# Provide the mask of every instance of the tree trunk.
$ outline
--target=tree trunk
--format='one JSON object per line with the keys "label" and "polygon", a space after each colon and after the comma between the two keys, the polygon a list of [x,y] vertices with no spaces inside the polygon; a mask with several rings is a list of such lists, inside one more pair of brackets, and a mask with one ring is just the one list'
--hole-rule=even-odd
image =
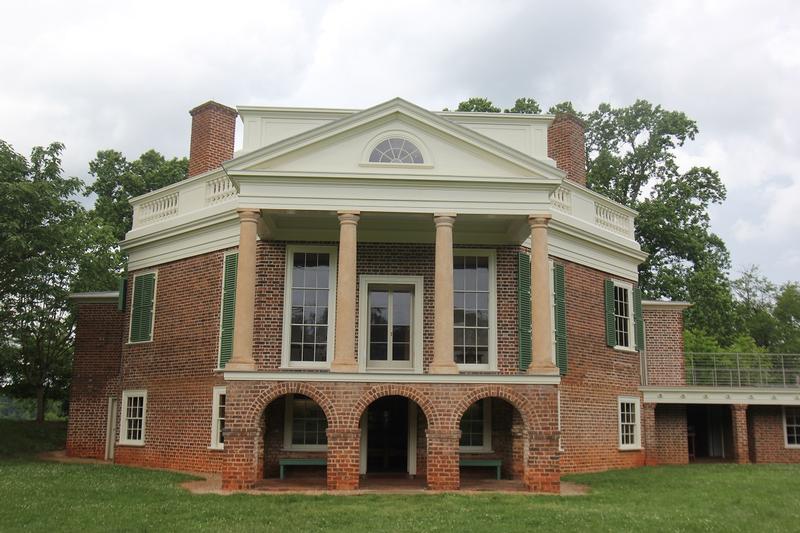
{"label": "tree trunk", "polygon": [[36,393],[36,422],[40,424],[44,422],[45,414],[46,397],[45,396],[45,387],[38,387]]}

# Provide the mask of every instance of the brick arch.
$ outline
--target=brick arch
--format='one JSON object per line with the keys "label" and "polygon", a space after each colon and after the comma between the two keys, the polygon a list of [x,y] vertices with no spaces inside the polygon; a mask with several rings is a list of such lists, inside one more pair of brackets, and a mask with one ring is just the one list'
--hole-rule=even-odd
{"label": "brick arch", "polygon": [[530,401],[523,395],[507,387],[487,386],[472,390],[460,401],[452,412],[454,419],[450,421],[454,427],[459,428],[461,419],[468,408],[477,401],[487,398],[498,398],[504,400],[517,410],[520,414],[524,425],[526,429],[530,429],[532,418]]}
{"label": "brick arch", "polygon": [[383,384],[374,386],[367,390],[358,400],[352,410],[348,418],[346,427],[358,427],[361,417],[368,406],[376,400],[388,396],[400,396],[412,400],[420,407],[428,422],[428,426],[432,428],[440,418],[435,414],[434,406],[429,397],[420,392],[416,387],[408,385],[396,384]]}
{"label": "brick arch", "polygon": [[302,394],[312,399],[320,406],[324,413],[328,422],[328,427],[336,427],[338,420],[338,414],[331,399],[324,393],[307,383],[297,382],[281,382],[259,392],[248,409],[245,418],[247,427],[259,427],[262,422],[262,416],[266,408],[275,400],[282,396],[289,394]]}

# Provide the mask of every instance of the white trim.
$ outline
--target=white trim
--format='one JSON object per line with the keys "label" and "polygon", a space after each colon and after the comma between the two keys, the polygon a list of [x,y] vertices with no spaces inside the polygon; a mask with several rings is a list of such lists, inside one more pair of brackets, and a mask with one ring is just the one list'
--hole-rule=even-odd
{"label": "white trim", "polygon": [[670,301],[648,300],[642,300],[642,305],[643,309],[653,308],[660,309],[667,309],[682,310],[695,305],[691,303],[684,301]]}
{"label": "white trim", "polygon": [[[220,396],[225,395],[226,397],[226,386],[214,386],[212,392],[212,412],[211,435],[211,443],[208,449],[217,450],[224,450],[224,442],[220,442],[219,437],[219,416]],[[227,396],[226,398],[226,411],[227,409]],[[227,419],[227,412],[225,417]]]}
{"label": "white trim", "polygon": [[562,426],[561,391],[560,386],[557,391],[557,404],[558,434],[558,443],[559,451],[562,452],[564,451],[563,442]]}
{"label": "white trim", "polygon": [[493,451],[492,444],[492,411],[491,398],[485,398],[476,401],[483,402],[483,445],[479,446],[463,446],[459,445],[459,453],[490,453]]}
{"label": "white trim", "polygon": [[[295,394],[288,394],[284,396],[285,411],[284,414],[284,436],[283,449],[289,451],[327,451],[329,446],[317,444],[315,445],[301,444],[293,444],[292,440],[293,436],[293,403]],[[323,411],[323,416],[326,416]]]}
{"label": "white trim", "polygon": [[550,309],[552,341],[551,352],[551,363],[556,367],[558,366],[557,355],[557,342],[556,319],[556,299],[554,279],[555,265],[554,260],[550,259],[548,260],[549,268]]}
{"label": "white trim", "polygon": [[67,298],[79,304],[90,303],[117,303],[119,296],[119,291],[97,291],[93,292],[70,293]]}
{"label": "white trim", "polygon": [[439,383],[529,385],[560,385],[561,379],[559,375],[547,374],[536,375],[526,374],[501,375],[476,373],[472,374],[453,374],[449,375],[437,374],[368,373],[344,373],[289,371],[263,372],[239,371],[230,371],[226,370],[223,377],[227,381],[265,381],[308,382],[374,383]]}
{"label": "white trim", "polygon": [[368,428],[367,427],[368,422],[367,407],[362,414],[359,425],[360,429],[360,443],[359,466],[359,475],[366,475],[367,463]]}
{"label": "white trim", "polygon": [[498,366],[497,361],[497,281],[496,250],[489,248],[453,248],[453,256],[475,256],[488,257],[489,269],[489,325],[488,334],[489,338],[488,355],[488,364],[457,364],[458,368],[460,372],[480,371],[488,371],[492,372],[497,371]]}
{"label": "white trim", "polygon": [[108,401],[106,427],[106,438],[104,459],[108,461],[113,461],[115,453],[115,446],[117,426],[117,398],[113,396],[109,396]]}
{"label": "white trim", "polygon": [[410,285],[414,287],[413,303],[412,338],[413,336],[411,366],[395,367],[398,372],[422,373],[423,363],[423,348],[424,276],[395,276],[373,275],[360,275],[359,280],[359,317],[358,340],[358,363],[360,372],[392,372],[390,365],[377,365],[368,361],[368,330],[369,304],[368,299],[369,285]]}
{"label": "white trim", "polygon": [[[637,352],[635,342],[635,328],[634,317],[635,315],[633,297],[633,286],[631,283],[620,281],[616,279],[612,279],[615,288],[619,287],[627,291],[628,297],[628,345],[618,345],[614,346],[614,350],[629,352]],[[615,305],[614,314],[615,336],[616,338],[616,299],[615,295],[612,295]]]}
{"label": "white trim", "polygon": [[[147,269],[149,270],[140,271],[134,274],[131,285],[131,295],[130,300],[129,311],[128,339],[127,344],[142,344],[152,342],[154,338],[154,332],[156,312],[157,303],[158,281],[158,269]],[[150,337],[148,340],[136,341],[131,341],[133,311],[135,300],[135,290],[137,278],[150,274],[154,274],[153,301],[151,316],[151,322]]]}
{"label": "white trim", "polygon": [[[619,449],[623,451],[640,450],[642,449],[641,442],[641,422],[642,418],[641,413],[641,403],[639,397],[618,396],[617,411],[618,437]],[[628,404],[630,403],[635,405],[635,415],[634,438],[635,442],[631,444],[623,444],[622,439],[622,431],[621,410],[623,404]]]}
{"label": "white trim", "polygon": [[[395,129],[381,132],[367,142],[361,156],[359,166],[375,167],[379,168],[383,167],[404,168],[434,168],[433,156],[430,151],[423,141],[417,136],[406,130]],[[423,159],[423,163],[419,164],[408,164],[386,163],[372,162],[369,160],[373,151],[381,142],[391,138],[400,138],[408,141],[414,144],[419,151]]]}
{"label": "white trim", "polygon": [[[134,390],[124,390],[122,394],[120,424],[119,437],[118,444],[130,446],[145,446],[146,430],[147,400],[147,390],[143,389],[136,389]],[[142,418],[141,439],[127,439],[128,420],[127,413],[127,407],[128,399],[132,397],[143,397],[142,410]]]}
{"label": "white trim", "polygon": [[[783,418],[784,422],[783,426],[784,432],[784,440],[785,448],[790,449],[800,449],[800,441],[796,444],[790,444],[788,440],[788,426],[787,407],[783,405]],[[800,417],[800,407],[790,406],[790,409],[797,409],[797,416]],[[798,418],[798,424],[800,424],[800,418]]]}
{"label": "white trim", "polygon": [[[223,253],[220,285],[221,289],[220,294],[220,299],[218,331],[217,356],[217,370],[221,369],[221,359],[222,325],[224,305],[224,296],[225,278],[227,259],[229,255],[238,254],[238,248]],[[237,259],[237,267],[238,265],[238,257]],[[234,314],[234,322],[235,320],[235,312]]]}
{"label": "white trim", "polygon": [[745,387],[739,388],[717,387],[649,387],[640,387],[645,403],[670,404],[721,404],[726,405],[737,404],[760,405],[777,405],[800,406],[800,388],[755,388]]}
{"label": "white trim", "polygon": [[412,400],[408,398],[408,433],[407,456],[407,473],[411,476],[415,476],[417,473],[417,464],[416,460],[417,450],[417,421],[418,405]]}
{"label": "white trim", "polygon": [[[338,251],[336,246],[311,246],[291,244],[286,246],[285,257],[284,298],[284,311],[283,316],[281,368],[327,369],[333,359],[335,334],[336,294],[337,266]],[[305,253],[329,253],[329,285],[327,353],[326,362],[290,362],[292,289],[292,273],[293,257],[296,252]]]}

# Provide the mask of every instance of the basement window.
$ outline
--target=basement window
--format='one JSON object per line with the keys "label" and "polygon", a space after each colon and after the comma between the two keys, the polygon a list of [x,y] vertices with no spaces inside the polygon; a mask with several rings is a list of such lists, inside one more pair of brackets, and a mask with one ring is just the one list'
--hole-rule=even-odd
{"label": "basement window", "polygon": [[641,449],[640,408],[640,402],[639,398],[631,397],[620,397],[618,402],[619,408],[619,446],[621,450],[637,450]]}
{"label": "basement window", "polygon": [[214,387],[213,391],[212,414],[211,449],[216,449],[220,450],[224,449],[224,435],[225,421],[226,399],[226,387]]}
{"label": "basement window", "polygon": [[147,397],[147,391],[143,390],[134,390],[130,391],[123,391],[122,402],[122,422],[120,430],[120,438],[119,443],[125,445],[144,445],[145,433],[145,424]]}
{"label": "basement window", "polygon": [[786,407],[784,410],[784,416],[786,440],[786,447],[791,448],[800,448],[800,408],[796,407]]}

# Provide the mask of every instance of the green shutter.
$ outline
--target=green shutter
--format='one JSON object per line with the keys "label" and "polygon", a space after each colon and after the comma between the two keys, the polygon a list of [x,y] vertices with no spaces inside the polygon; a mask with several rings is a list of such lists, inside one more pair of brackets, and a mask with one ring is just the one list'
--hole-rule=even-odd
{"label": "green shutter", "polygon": [[527,370],[531,362],[531,344],[532,340],[531,335],[531,276],[530,255],[523,253],[518,253],[518,260],[517,284],[518,310],[518,328],[519,350],[519,369],[523,371]]}
{"label": "green shutter", "polygon": [[605,310],[606,338],[607,344],[610,348],[616,346],[616,334],[614,310],[614,282],[610,279],[606,279],[604,283],[605,289]]}
{"label": "green shutter", "polygon": [[124,311],[126,306],[127,290],[127,278],[120,278],[118,282],[118,311]]}
{"label": "green shutter", "polygon": [[634,309],[635,333],[636,345],[636,349],[640,351],[644,350],[645,346],[644,333],[644,326],[642,310],[642,294],[640,289],[637,287],[633,289]]}
{"label": "green shutter", "polygon": [[140,342],[152,340],[152,325],[155,289],[155,273],[149,273],[134,277],[133,300],[131,308],[131,321],[130,342]]}
{"label": "green shutter", "polygon": [[235,313],[236,284],[238,261],[238,253],[233,253],[225,256],[224,263],[222,294],[222,306],[220,324],[219,368],[224,368],[232,356]]}
{"label": "green shutter", "polygon": [[565,296],[565,267],[561,264],[554,264],[553,268],[554,296],[554,311],[556,354],[556,359],[561,375],[566,375],[568,366],[567,357],[566,307]]}

